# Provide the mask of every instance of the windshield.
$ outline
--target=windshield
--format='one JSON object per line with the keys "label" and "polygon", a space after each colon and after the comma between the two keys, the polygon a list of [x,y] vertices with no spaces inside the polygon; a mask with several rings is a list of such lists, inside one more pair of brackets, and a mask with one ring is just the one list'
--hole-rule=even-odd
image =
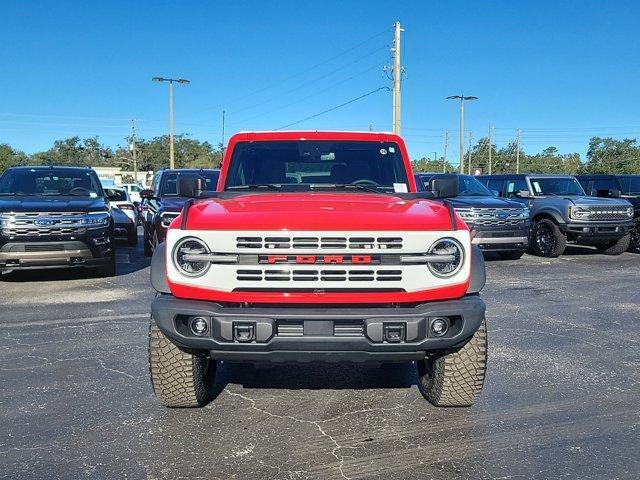
{"label": "windshield", "polygon": [[[162,187],[161,194],[163,196],[177,196],[177,178],[180,173],[186,173],[188,172],[170,172],[165,175]],[[205,191],[216,191],[219,175],[219,171],[208,171],[205,170],[189,172],[187,173],[200,175],[205,181]]]}
{"label": "windshield", "polygon": [[33,169],[22,168],[7,170],[0,178],[0,195],[32,195],[61,196],[66,195],[77,196],[98,197],[103,195],[103,191],[95,174],[91,171],[67,168]]}
{"label": "windshield", "polygon": [[105,191],[110,201],[128,201],[127,196],[125,191],[121,189],[116,189],[106,188]]}
{"label": "windshield", "polygon": [[367,141],[302,141],[264,141],[239,143],[234,147],[225,189],[257,189],[268,184],[272,189],[296,191],[324,188],[343,189],[351,187],[360,187],[364,190],[387,192],[408,192],[407,174],[398,144]]}
{"label": "windshield", "polygon": [[530,178],[530,182],[535,195],[585,195],[584,191],[577,180],[572,177],[541,177],[537,178]]}
{"label": "windshield", "polygon": [[[488,188],[483,185],[474,177],[467,175],[458,175],[459,183],[458,196],[496,196]],[[426,190],[429,191],[429,183],[431,179],[439,176],[434,174],[429,176],[421,175],[415,179],[422,182]]]}

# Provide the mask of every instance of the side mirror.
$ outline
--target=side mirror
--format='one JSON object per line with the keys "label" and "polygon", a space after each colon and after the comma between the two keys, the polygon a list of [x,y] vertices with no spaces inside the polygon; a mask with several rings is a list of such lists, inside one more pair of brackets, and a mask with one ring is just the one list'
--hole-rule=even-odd
{"label": "side mirror", "polygon": [[179,197],[195,198],[199,197],[202,192],[205,188],[205,181],[201,176],[192,174],[179,174],[177,180],[177,193]]}
{"label": "side mirror", "polygon": [[491,192],[492,192],[494,196],[500,196],[500,192],[496,190],[491,190]]}
{"label": "side mirror", "polygon": [[610,196],[613,198],[620,198],[621,196],[621,191],[618,189],[615,188],[610,190]]}
{"label": "side mirror", "polygon": [[532,198],[532,196],[528,190],[520,190],[515,193],[515,196],[519,198],[523,198],[527,199],[528,198]]}
{"label": "side mirror", "polygon": [[443,199],[456,197],[458,195],[459,187],[459,179],[457,174],[444,174],[443,175],[439,175],[432,178],[429,183],[429,190],[433,193],[435,198]]}
{"label": "side mirror", "polygon": [[144,189],[139,192],[140,197],[146,199],[150,199],[154,198],[154,194],[153,190],[149,189]]}

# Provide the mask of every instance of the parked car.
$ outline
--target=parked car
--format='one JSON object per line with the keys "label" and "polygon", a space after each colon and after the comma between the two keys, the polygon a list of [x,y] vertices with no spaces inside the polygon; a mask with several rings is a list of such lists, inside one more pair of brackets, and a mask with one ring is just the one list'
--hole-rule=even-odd
{"label": "parked car", "polygon": [[[629,201],[634,207],[634,216],[636,223],[636,228],[632,231],[629,251],[637,251],[640,247],[640,174],[637,178],[634,186],[633,175],[627,175],[621,176],[601,174],[593,174],[589,175],[577,175],[576,177],[581,184],[586,193],[593,196],[608,198],[623,198]],[[636,192],[634,193],[632,187],[635,187]]]}
{"label": "parked car", "polygon": [[125,189],[127,192],[131,201],[135,204],[139,204],[142,200],[140,196],[140,192],[144,189],[139,184],[133,183],[126,183],[121,185],[121,188]]}
{"label": "parked car", "polygon": [[180,213],[184,204],[189,199],[178,195],[177,186],[177,179],[180,174],[198,174],[205,183],[205,189],[209,191],[216,191],[220,170],[210,169],[166,169],[157,171],[152,181],[151,189],[142,190],[140,194],[142,201],[141,205],[143,232],[144,255],[151,256],[156,246],[164,241],[167,229],[170,224]]}
{"label": "parked car", "polygon": [[76,267],[95,268],[101,276],[114,276],[116,268],[113,219],[104,191],[94,170],[89,168],[45,166],[9,167],[0,177],[0,271],[60,267]]}
{"label": "parked car", "polygon": [[[473,177],[468,175],[459,175],[459,188],[457,196],[448,200],[471,229],[471,243],[477,245],[484,251],[490,251],[497,252],[499,256],[505,259],[519,259],[527,249],[529,242],[530,228],[529,209],[520,202],[497,197],[492,192]],[[418,190],[427,190],[429,183],[433,178],[440,178],[444,174],[424,173],[415,173]]]}
{"label": "parked car", "polygon": [[626,200],[613,198],[596,198],[587,196],[576,178],[568,175],[530,174],[504,174],[476,177],[491,190],[499,192],[500,196],[518,201],[529,207],[532,224],[532,231],[530,249],[536,255],[547,257],[556,257],[562,254],[568,241],[580,244],[595,246],[599,252],[610,255],[620,255],[629,248],[631,232],[635,227],[633,206]]}
{"label": "parked car", "polygon": [[237,134],[230,139],[222,168],[220,190],[204,200],[189,175],[179,176],[180,192],[194,199],[184,207],[182,223],[172,222],[165,242],[156,247],[151,264],[151,281],[158,294],[153,301],[149,332],[149,370],[154,393],[167,407],[200,407],[213,399],[217,361],[274,362],[373,362],[416,361],[421,394],[435,406],[471,406],[480,395],[485,378],[487,354],[484,302],[479,294],[485,283],[484,256],[471,242],[468,228],[442,201],[457,194],[457,176],[432,179],[433,197],[417,192],[405,143],[398,135],[366,132],[314,132],[261,132]]}
{"label": "parked car", "polygon": [[128,214],[126,210],[122,210],[119,206],[112,206],[111,213],[113,217],[114,225],[114,238],[117,240],[124,240],[129,246],[133,246],[137,245],[138,236],[137,233],[137,226]]}
{"label": "parked car", "polygon": [[109,204],[112,206],[116,206],[126,214],[136,226],[139,224],[139,211],[136,205],[131,200],[126,190],[120,187],[112,187],[104,189],[109,199]]}

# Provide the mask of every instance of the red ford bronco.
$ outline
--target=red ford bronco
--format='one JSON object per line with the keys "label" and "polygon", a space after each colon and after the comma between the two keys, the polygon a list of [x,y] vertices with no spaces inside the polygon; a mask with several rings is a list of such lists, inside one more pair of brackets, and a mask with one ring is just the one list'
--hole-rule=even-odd
{"label": "red ford bronco", "polygon": [[167,407],[200,407],[212,399],[217,361],[264,362],[417,362],[421,394],[435,406],[471,406],[483,387],[487,356],[485,305],[478,295],[486,280],[482,253],[470,244],[469,230],[445,199],[457,195],[457,175],[434,177],[428,192],[418,193],[405,145],[400,136],[384,133],[322,132],[264,132],[236,134],[229,140],[216,193],[204,190],[204,180],[191,173],[178,177],[179,195],[191,198],[171,224],[165,241],[154,252],[150,279],[158,294],[153,302],[149,334],[150,375],[155,394]]}

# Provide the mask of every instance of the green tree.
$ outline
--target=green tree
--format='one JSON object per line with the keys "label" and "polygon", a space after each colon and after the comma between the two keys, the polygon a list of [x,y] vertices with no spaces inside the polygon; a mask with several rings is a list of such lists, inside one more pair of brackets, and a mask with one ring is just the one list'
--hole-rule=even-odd
{"label": "green tree", "polygon": [[29,159],[27,155],[23,152],[13,149],[10,145],[6,144],[0,144],[0,173],[5,169],[14,166],[22,165],[27,164]]}
{"label": "green tree", "polygon": [[417,160],[411,161],[413,172],[443,173],[443,167],[446,172],[451,172],[456,171],[452,164],[448,161],[445,162],[443,157],[436,159],[431,159],[424,157]]}
{"label": "green tree", "polygon": [[630,139],[616,140],[609,137],[605,138],[593,137],[590,140],[587,155],[587,161],[584,170],[590,173],[602,173],[606,174],[617,173],[640,173],[640,148],[636,143],[636,139]]}

